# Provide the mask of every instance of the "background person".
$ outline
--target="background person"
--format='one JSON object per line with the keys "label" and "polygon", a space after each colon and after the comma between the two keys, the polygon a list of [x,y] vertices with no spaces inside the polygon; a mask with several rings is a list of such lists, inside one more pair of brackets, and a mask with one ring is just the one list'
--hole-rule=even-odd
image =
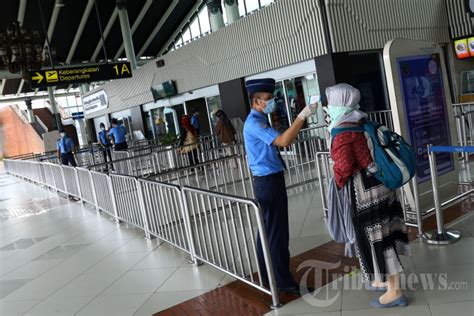
{"label": "background person", "polygon": [[178,149],[178,153],[187,154],[190,165],[191,166],[199,163],[198,146],[198,141],[197,132],[191,123],[190,119],[187,115],[183,115],[181,122],[181,126],[183,130],[180,141],[180,146],[183,146]]}
{"label": "background person", "polygon": [[[275,79],[268,78],[266,79],[250,80],[245,83],[250,97],[252,109],[244,124],[244,134],[245,146],[251,172],[254,178],[254,188],[256,197],[263,212],[263,218],[268,238],[274,273],[279,291],[300,295],[300,289],[291,275],[290,268],[288,206],[288,201],[284,173],[286,166],[280,154],[278,147],[287,147],[294,141],[307,118],[316,112],[317,105],[309,105],[301,111],[291,126],[282,134],[271,127],[268,121],[268,114],[272,113],[276,107],[273,95],[275,87]],[[259,237],[257,243],[257,255],[263,278],[267,276],[261,243]]]}
{"label": "background person", "polygon": [[100,131],[98,135],[99,137],[99,143],[102,149],[102,153],[104,158],[104,162],[107,162],[107,156],[109,159],[109,161],[112,161],[111,151],[110,149],[112,145],[108,137],[106,128],[104,123],[100,123]]}
{"label": "background person", "polygon": [[196,131],[197,135],[200,135],[200,124],[199,117],[199,113],[196,109],[193,114],[191,118],[191,124],[194,128]]}
{"label": "background person", "polygon": [[[217,121],[216,126],[214,132],[217,136],[220,142],[224,146],[228,146],[236,143],[235,135],[236,131],[231,122],[228,118],[224,111],[218,110],[216,113]],[[228,147],[225,150],[226,156],[231,156],[233,153],[232,148]],[[231,166],[235,168],[237,164],[232,159]]]}
{"label": "background person", "polygon": [[57,153],[58,159],[60,159],[62,165],[69,165],[69,164],[74,167],[78,166],[77,165],[74,156],[75,150],[75,146],[73,140],[67,136],[66,132],[62,129],[61,128],[59,132],[60,134],[60,139],[58,139],[56,147],[57,147]]}
{"label": "background person", "polygon": [[[340,188],[350,184],[352,196],[344,197],[353,202],[352,220],[356,237],[356,253],[360,263],[363,281],[372,282],[367,289],[386,291],[380,298],[376,298],[371,302],[371,306],[381,308],[407,305],[407,300],[401,291],[399,281],[399,273],[404,271],[398,255],[409,255],[408,237],[402,208],[395,191],[387,188],[368,170],[373,162],[364,132],[347,131],[336,135],[331,141],[331,156],[334,162],[334,174],[336,185]],[[367,118],[367,114],[359,111],[360,91],[347,84],[339,84],[326,89],[326,94],[328,101],[328,112],[331,118],[330,131],[336,128],[356,127]]]}
{"label": "background person", "polygon": [[112,127],[110,130],[108,134],[111,138],[111,140],[114,145],[114,150],[120,151],[121,150],[126,150],[128,149],[128,145],[126,140],[126,136],[127,132],[125,127],[119,123],[117,119],[113,118],[111,121],[111,125]]}

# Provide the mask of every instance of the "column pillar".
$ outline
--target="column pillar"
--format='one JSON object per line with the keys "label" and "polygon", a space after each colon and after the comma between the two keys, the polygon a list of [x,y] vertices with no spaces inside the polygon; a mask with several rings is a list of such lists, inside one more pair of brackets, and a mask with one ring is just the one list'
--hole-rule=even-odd
{"label": "column pillar", "polygon": [[54,117],[53,124],[53,130],[57,130],[61,128],[61,124],[60,115],[58,110],[56,100],[55,102],[54,89],[56,87],[48,87],[47,89],[48,91],[49,99],[53,116]]}
{"label": "column pillar", "polygon": [[238,5],[238,0],[225,0],[224,2],[225,6],[225,10],[228,23],[230,24],[236,21],[240,18],[240,15]]}
{"label": "column pillar", "polygon": [[116,4],[117,6],[120,23],[123,40],[127,59],[130,63],[133,70],[137,69],[137,64],[135,52],[134,50],[132,37],[128,15],[128,12],[126,8],[126,0],[117,0]]}
{"label": "column pillar", "polygon": [[208,8],[209,16],[211,27],[212,32],[214,32],[223,27],[224,27],[223,13],[222,9],[221,2],[220,0],[206,0],[206,4]]}
{"label": "column pillar", "polygon": [[25,101],[26,106],[28,115],[28,120],[30,123],[34,123],[35,122],[35,118],[34,113],[32,107],[32,100],[28,98]]}

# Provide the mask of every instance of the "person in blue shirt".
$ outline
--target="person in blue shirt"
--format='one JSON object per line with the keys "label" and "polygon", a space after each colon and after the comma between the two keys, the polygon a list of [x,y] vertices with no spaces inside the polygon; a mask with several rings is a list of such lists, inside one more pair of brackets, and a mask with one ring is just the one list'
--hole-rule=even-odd
{"label": "person in blue shirt", "polygon": [[126,140],[126,136],[127,132],[125,127],[123,125],[119,124],[117,119],[113,118],[111,121],[111,125],[112,127],[109,132],[108,134],[111,138],[112,142],[114,145],[114,150],[126,150],[128,149],[128,145]]}
{"label": "person in blue shirt", "polygon": [[[255,194],[263,213],[263,218],[268,238],[273,267],[278,290],[297,295],[301,295],[299,287],[294,280],[290,271],[288,201],[284,173],[286,166],[279,152],[279,147],[288,147],[296,138],[306,119],[316,112],[317,104],[310,104],[303,109],[290,127],[281,134],[269,125],[268,117],[276,108],[275,99],[273,95],[275,87],[275,79],[268,78],[247,81],[246,86],[250,100],[252,109],[245,122],[243,132],[246,152],[250,169],[254,179],[254,188]],[[267,274],[260,239],[257,241],[257,254],[260,268],[264,279]]]}
{"label": "person in blue shirt", "polygon": [[191,118],[191,125],[193,126],[199,136],[201,132],[200,129],[199,113],[196,109],[193,114]]}
{"label": "person in blue shirt", "polygon": [[77,165],[74,156],[75,150],[75,146],[73,140],[67,136],[66,132],[62,129],[59,131],[60,135],[60,140],[59,138],[56,145],[57,149],[57,153],[58,159],[60,159],[62,165],[69,165],[69,164],[76,168]]}
{"label": "person in blue shirt", "polygon": [[110,142],[108,134],[104,123],[100,123],[100,132],[98,133],[99,143],[102,149],[103,156],[104,158],[104,162],[107,162],[107,157],[111,162],[112,160],[110,147],[113,145]]}

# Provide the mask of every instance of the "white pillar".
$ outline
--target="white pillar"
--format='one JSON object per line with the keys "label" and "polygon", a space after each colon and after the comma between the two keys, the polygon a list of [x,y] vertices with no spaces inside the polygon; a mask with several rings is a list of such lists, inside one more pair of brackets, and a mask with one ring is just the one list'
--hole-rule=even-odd
{"label": "white pillar", "polygon": [[223,13],[222,9],[221,2],[220,0],[206,0],[206,4],[208,8],[210,22],[211,26],[211,30],[214,32],[223,27],[224,27]]}
{"label": "white pillar", "polygon": [[54,89],[56,87],[48,87],[47,89],[48,91],[49,99],[51,107],[51,110],[54,117],[54,123],[53,130],[59,130],[61,127],[60,117],[56,101],[55,102]]}
{"label": "white pillar", "polygon": [[225,0],[224,2],[225,6],[225,10],[228,23],[230,24],[238,20],[240,17],[239,9],[238,4],[238,0]]}
{"label": "white pillar", "polygon": [[131,66],[133,70],[137,69],[137,64],[136,57],[133,45],[132,36],[130,28],[129,20],[125,0],[117,0],[117,6],[122,34],[127,60],[129,61]]}

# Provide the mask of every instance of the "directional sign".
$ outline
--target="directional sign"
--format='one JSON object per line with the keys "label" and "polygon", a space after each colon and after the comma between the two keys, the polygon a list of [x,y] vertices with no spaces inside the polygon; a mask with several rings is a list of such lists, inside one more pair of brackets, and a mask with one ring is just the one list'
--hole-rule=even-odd
{"label": "directional sign", "polygon": [[90,65],[79,67],[73,67],[52,69],[46,70],[30,71],[29,74],[30,83],[32,88],[40,88],[50,86],[66,85],[80,83],[87,83],[99,81],[119,79],[129,78],[132,77],[132,71],[129,62],[122,62],[120,63],[114,63]]}
{"label": "directional sign", "polygon": [[72,113],[71,114],[71,115],[74,121],[75,120],[84,119],[84,112],[74,112]]}

